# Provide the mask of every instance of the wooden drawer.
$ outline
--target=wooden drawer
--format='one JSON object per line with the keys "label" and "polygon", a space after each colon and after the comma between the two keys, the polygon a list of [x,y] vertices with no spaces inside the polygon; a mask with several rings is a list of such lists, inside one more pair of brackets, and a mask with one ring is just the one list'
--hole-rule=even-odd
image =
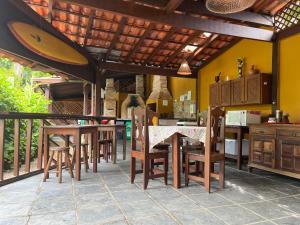
{"label": "wooden drawer", "polygon": [[291,157],[282,157],[281,162],[281,168],[283,169],[292,170],[294,169],[293,162],[293,158]]}
{"label": "wooden drawer", "polygon": [[296,130],[298,131],[295,131],[294,136],[296,137],[300,137],[300,131]]}
{"label": "wooden drawer", "polygon": [[253,152],[253,162],[261,163],[262,161],[262,153],[260,152]]}
{"label": "wooden drawer", "polygon": [[294,154],[294,145],[286,144],[282,144],[281,149],[281,155],[283,156],[287,156],[292,157]]}
{"label": "wooden drawer", "polygon": [[270,135],[275,135],[276,133],[276,129],[265,127],[264,128],[260,127],[255,127],[253,128],[252,128],[251,132],[254,134]]}
{"label": "wooden drawer", "polygon": [[263,150],[264,146],[264,141],[260,141],[254,140],[253,142],[253,146],[255,150]]}
{"label": "wooden drawer", "polygon": [[273,154],[268,153],[264,153],[263,156],[263,164],[270,167],[273,167]]}
{"label": "wooden drawer", "polygon": [[300,157],[295,157],[294,160],[294,170],[298,172],[300,172]]}
{"label": "wooden drawer", "polygon": [[277,134],[278,136],[287,137],[291,137],[295,136],[295,132],[291,130],[277,130]]}
{"label": "wooden drawer", "polygon": [[300,146],[298,145],[297,144],[294,148],[294,156],[296,156],[300,157]]}
{"label": "wooden drawer", "polygon": [[264,147],[264,152],[273,152],[273,142],[270,142],[266,141],[263,143]]}

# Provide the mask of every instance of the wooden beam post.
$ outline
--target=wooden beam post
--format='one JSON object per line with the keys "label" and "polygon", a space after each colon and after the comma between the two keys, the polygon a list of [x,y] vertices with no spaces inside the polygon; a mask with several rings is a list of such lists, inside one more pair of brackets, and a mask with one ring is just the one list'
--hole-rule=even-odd
{"label": "wooden beam post", "polygon": [[92,84],[92,95],[91,110],[91,114],[94,116],[100,116],[100,112],[101,96],[101,82],[102,84],[101,74],[99,73],[97,73],[95,78],[95,83]]}
{"label": "wooden beam post", "polygon": [[50,85],[47,85],[47,87],[45,87],[45,96],[47,100],[51,101],[51,102],[48,106],[48,113],[53,113],[53,106],[52,99],[53,101],[51,93]]}
{"label": "wooden beam post", "polygon": [[88,105],[89,95],[90,85],[89,87],[88,83],[84,82],[86,83],[83,83],[83,96],[84,94],[83,103],[83,115],[87,115],[89,114],[88,109],[89,103]]}
{"label": "wooden beam post", "polygon": [[280,100],[278,96],[278,86],[280,77],[279,74],[280,59],[279,54],[280,49],[279,48],[279,40],[278,36],[275,36],[272,47],[272,114],[275,115],[276,113],[276,111],[279,107],[279,100]]}

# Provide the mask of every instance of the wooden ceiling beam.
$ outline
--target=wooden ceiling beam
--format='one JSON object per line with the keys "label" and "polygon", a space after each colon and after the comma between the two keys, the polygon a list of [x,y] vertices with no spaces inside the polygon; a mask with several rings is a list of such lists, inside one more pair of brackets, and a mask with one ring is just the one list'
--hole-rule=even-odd
{"label": "wooden ceiling beam", "polygon": [[165,9],[167,14],[174,12],[182,3],[184,0],[169,0],[167,4]]}
{"label": "wooden ceiling beam", "polygon": [[191,43],[189,42],[191,42],[201,34],[201,32],[200,31],[196,31],[193,35],[189,36],[189,37],[185,42],[181,44],[181,47],[176,50],[166,61],[161,64],[162,69],[163,68],[165,67],[180,54],[185,47]]}
{"label": "wooden ceiling beam", "polygon": [[213,17],[221,19],[226,19],[245,22],[255,25],[262,26],[273,26],[272,17],[270,16],[265,15],[257,13],[247,11],[237,12],[239,13],[225,14],[220,14],[214,13],[210,11],[206,8],[205,3],[202,1],[185,0],[178,8],[178,12],[179,11],[206,16]]}
{"label": "wooden ceiling beam", "polygon": [[267,41],[271,41],[273,36],[274,32],[269,30],[242,25],[229,23],[227,22],[210,19],[200,19],[193,16],[180,14],[176,13],[166,14],[165,11],[160,10],[142,5],[136,4],[131,5],[131,3],[121,0],[100,0],[102,1],[94,0],[62,0],[62,1],[80,5],[87,7],[91,7],[96,9],[100,9],[116,13],[123,15],[131,16],[137,18],[142,18],[157,23],[166,24],[180,28],[192,29],[200,31],[233,36],[238,37],[257,40]]}
{"label": "wooden ceiling beam", "polygon": [[143,43],[144,41],[150,34],[155,25],[154,23],[150,23],[146,30],[145,30],[143,35],[140,38],[139,36],[139,41],[137,43],[128,54],[125,60],[125,64],[126,63],[130,60],[130,58],[133,56]]}
{"label": "wooden ceiling beam", "polygon": [[127,18],[123,17],[122,18],[116,32],[115,33],[115,34],[112,41],[111,42],[111,43],[106,53],[105,60],[107,60],[116,43],[118,40],[119,36],[122,32],[127,21]]}
{"label": "wooden ceiling beam", "polygon": [[198,47],[193,54],[192,54],[188,57],[187,62],[189,63],[195,58],[216,39],[219,35],[215,34],[211,36],[206,40],[206,43],[205,41],[204,45]]}
{"label": "wooden ceiling beam", "polygon": [[86,31],[84,39],[83,46],[86,46],[88,38],[89,38],[93,24],[93,22],[95,14],[95,10],[92,10],[89,16],[88,23],[86,29]]}
{"label": "wooden ceiling beam", "polygon": [[139,74],[149,74],[165,76],[178,77],[193,78],[197,78],[197,71],[193,71],[192,75],[188,76],[185,76],[177,75],[177,70],[159,68],[155,67],[150,67],[139,65],[110,62],[99,62],[99,68],[111,71],[121,72],[125,72]]}

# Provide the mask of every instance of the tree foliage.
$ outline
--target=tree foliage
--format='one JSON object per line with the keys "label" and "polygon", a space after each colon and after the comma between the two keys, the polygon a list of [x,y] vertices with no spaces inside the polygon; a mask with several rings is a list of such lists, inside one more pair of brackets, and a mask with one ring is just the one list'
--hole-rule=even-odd
{"label": "tree foliage", "polygon": [[[39,113],[47,113],[49,101],[44,97],[43,93],[34,91],[34,88],[31,84],[31,77],[40,76],[50,76],[42,72],[36,72],[27,67],[22,68],[22,72],[21,76],[15,73],[14,68],[14,63],[7,59],[0,58],[0,112],[16,112]],[[13,163],[14,141],[14,120],[6,120],[5,139],[4,164],[4,168],[10,168]],[[26,132],[27,122],[26,120],[21,120],[20,131],[20,153],[19,158],[20,164],[25,162],[25,158]],[[37,155],[37,144],[39,121],[34,120],[33,127],[33,134],[31,155],[33,159]]]}

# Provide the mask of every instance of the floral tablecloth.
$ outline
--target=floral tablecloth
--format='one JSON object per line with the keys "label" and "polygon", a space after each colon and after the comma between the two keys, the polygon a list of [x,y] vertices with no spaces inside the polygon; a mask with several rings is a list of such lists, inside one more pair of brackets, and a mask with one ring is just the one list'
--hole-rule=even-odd
{"label": "floral tablecloth", "polygon": [[149,126],[149,144],[150,150],[156,145],[172,136],[173,134],[178,133],[191,139],[197,141],[201,141],[199,142],[205,143],[206,131],[206,127],[186,126]]}

